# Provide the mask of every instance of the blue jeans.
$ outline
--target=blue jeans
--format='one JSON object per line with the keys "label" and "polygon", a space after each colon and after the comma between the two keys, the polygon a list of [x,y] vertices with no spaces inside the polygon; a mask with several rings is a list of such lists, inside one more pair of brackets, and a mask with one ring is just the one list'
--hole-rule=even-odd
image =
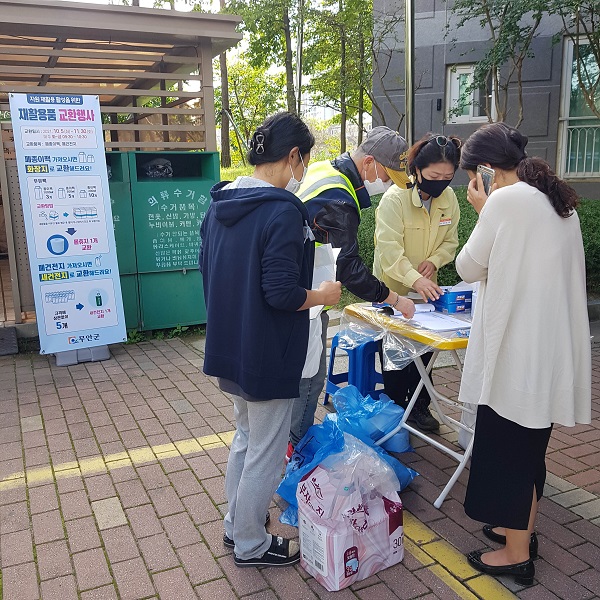
{"label": "blue jeans", "polygon": [[311,378],[303,378],[300,382],[300,386],[299,397],[294,399],[292,413],[290,435],[290,440],[294,448],[314,423],[314,417],[319,397],[324,387],[326,375],[326,353],[327,331],[329,320],[328,312],[324,311],[321,313],[322,329],[322,341],[323,345],[318,372]]}

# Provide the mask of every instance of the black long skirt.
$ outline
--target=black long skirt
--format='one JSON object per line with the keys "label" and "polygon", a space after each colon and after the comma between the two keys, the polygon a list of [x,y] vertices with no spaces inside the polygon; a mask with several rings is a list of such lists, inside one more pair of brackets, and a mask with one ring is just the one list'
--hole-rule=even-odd
{"label": "black long skirt", "polygon": [[546,477],[545,456],[552,428],[537,429],[527,428],[500,416],[487,405],[478,405],[473,451],[471,459],[470,473],[464,506],[466,514],[474,520],[518,530],[524,530],[528,528],[533,492],[535,488],[538,502],[542,496]]}

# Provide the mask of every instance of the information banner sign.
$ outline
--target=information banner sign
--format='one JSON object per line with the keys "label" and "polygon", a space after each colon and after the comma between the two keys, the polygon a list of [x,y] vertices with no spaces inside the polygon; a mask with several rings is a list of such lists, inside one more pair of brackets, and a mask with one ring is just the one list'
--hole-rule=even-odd
{"label": "information banner sign", "polygon": [[81,349],[121,342],[127,340],[116,252],[99,101],[98,96],[51,94],[10,94],[10,105],[24,217],[41,350],[45,354]]}

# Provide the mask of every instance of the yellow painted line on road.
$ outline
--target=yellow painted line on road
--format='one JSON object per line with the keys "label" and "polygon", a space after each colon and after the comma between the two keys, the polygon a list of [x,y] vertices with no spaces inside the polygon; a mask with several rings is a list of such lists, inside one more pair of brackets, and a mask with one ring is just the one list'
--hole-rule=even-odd
{"label": "yellow painted line on road", "polygon": [[199,438],[191,438],[170,443],[133,449],[107,455],[60,463],[45,467],[36,467],[10,474],[0,480],[0,491],[11,489],[25,485],[37,485],[51,482],[57,479],[83,475],[88,476],[101,474],[118,469],[131,466],[139,466],[154,462],[158,459],[180,457],[215,448],[230,445],[235,431],[224,432],[224,433],[207,435]]}
{"label": "yellow painted line on road", "polygon": [[460,597],[466,600],[491,599],[496,600],[513,599],[517,597],[492,577],[480,573],[471,567],[465,556],[409,512],[404,511],[404,518],[405,550]]}

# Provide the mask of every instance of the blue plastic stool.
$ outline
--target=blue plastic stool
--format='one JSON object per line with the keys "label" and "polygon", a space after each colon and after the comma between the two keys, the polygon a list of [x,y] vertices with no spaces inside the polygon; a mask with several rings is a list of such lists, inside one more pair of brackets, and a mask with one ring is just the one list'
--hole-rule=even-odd
{"label": "blue plastic stool", "polygon": [[375,368],[375,358],[379,350],[379,342],[372,340],[366,342],[354,348],[343,350],[348,353],[349,361],[348,371],[334,374],[334,368],[336,349],[339,343],[339,334],[335,334],[332,340],[328,373],[325,388],[324,405],[328,404],[330,395],[335,393],[340,388],[339,384],[346,382],[357,387],[362,396],[370,395],[377,399],[382,389],[375,390],[377,383],[383,384],[383,376]]}

